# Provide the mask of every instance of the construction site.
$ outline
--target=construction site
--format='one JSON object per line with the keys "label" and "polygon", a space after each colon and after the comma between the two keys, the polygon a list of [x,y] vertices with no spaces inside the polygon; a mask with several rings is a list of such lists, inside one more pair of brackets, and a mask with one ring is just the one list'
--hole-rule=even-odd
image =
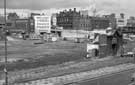
{"label": "construction site", "polygon": [[[24,40],[23,41],[23,36],[22,38],[18,38],[13,36],[7,36],[8,44],[7,42],[8,54],[8,61],[7,68],[9,75],[9,81],[11,85],[21,85],[19,84],[24,83],[23,85],[28,82],[34,81],[36,83],[34,84],[32,83],[27,85],[41,85],[40,82],[42,80],[44,84],[42,85],[61,85],[71,83],[77,79],[75,78],[74,78],[68,81],[70,82],[66,82],[66,80],[59,80],[60,75],[61,76],[66,77],[63,75],[71,75],[71,77],[75,75],[79,75],[77,76],[82,80],[84,80],[83,76],[86,77],[82,74],[82,78],[80,78],[81,74],[77,74],[77,73],[90,71],[95,70],[102,68],[120,65],[125,64],[134,63],[134,56],[132,56],[134,53],[134,45],[135,39],[127,37],[123,39],[121,36],[120,32],[118,32],[109,28],[108,29],[100,31],[95,31],[91,32],[91,34],[86,36],[86,33],[81,33],[80,35],[73,32],[68,32],[71,33],[73,34],[66,34],[68,33],[67,31],[63,39],[63,37],[58,37],[52,38],[55,36],[50,36],[50,33],[48,39],[42,37],[42,36],[34,38],[28,38]],[[4,41],[0,41],[0,64],[1,69],[0,67],[1,75],[0,73],[1,84],[3,81],[4,75],[3,71],[4,67]],[[42,79],[54,78],[52,77],[56,77],[55,78],[54,80],[58,77],[58,81],[45,80]],[[122,57],[125,55],[132,55],[128,57]],[[126,43],[122,43],[121,41],[126,41]],[[125,48],[120,48],[123,46]],[[49,83],[53,83],[54,84],[49,84]],[[114,43],[110,43],[110,41],[112,42]],[[105,74],[107,73],[106,71]]]}
{"label": "construction site", "polygon": [[135,69],[135,28],[134,23],[131,22],[135,19],[132,17],[126,21],[124,13],[120,13],[118,17],[114,13],[101,16],[97,15],[96,2],[93,0],[92,6],[93,6],[91,11],[93,15],[89,15],[90,10],[77,10],[77,8],[66,10],[61,11],[50,15],[45,13],[35,13],[29,12],[29,17],[21,18],[15,13],[8,13],[6,17],[6,9],[5,12],[4,20],[0,18],[0,85],[132,85],[135,81],[134,75]]}

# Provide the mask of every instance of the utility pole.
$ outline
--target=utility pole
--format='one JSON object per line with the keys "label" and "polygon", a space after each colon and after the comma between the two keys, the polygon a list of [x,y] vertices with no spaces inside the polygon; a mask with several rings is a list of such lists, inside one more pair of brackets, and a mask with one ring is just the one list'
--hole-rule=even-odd
{"label": "utility pole", "polygon": [[4,36],[5,40],[5,66],[4,70],[5,74],[5,85],[8,85],[8,77],[7,64],[7,23],[6,18],[7,20],[6,15],[6,0],[4,0],[4,19],[5,23],[4,32],[5,38]]}

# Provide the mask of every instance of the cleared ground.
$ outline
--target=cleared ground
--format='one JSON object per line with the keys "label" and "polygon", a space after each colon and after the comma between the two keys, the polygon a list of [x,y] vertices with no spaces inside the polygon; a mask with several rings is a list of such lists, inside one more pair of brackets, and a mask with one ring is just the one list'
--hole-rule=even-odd
{"label": "cleared ground", "polygon": [[[28,74],[32,72],[32,73],[36,74],[37,77],[33,78],[36,79],[45,78],[55,76],[62,75],[79,72],[95,69],[101,68],[102,67],[115,65],[125,63],[133,62],[133,58],[117,59],[111,60],[104,62],[89,63],[92,61],[88,59],[89,60],[84,59],[84,56],[86,56],[86,43],[75,43],[72,41],[67,41],[51,42],[47,42],[43,44],[33,44],[36,42],[41,42],[39,41],[33,41],[29,40],[25,41],[24,40],[20,40],[18,41],[8,41],[8,60],[11,59],[19,59],[21,60],[11,63],[8,64],[8,70],[10,71],[14,71],[13,73],[11,72],[10,74],[12,75],[20,74],[23,72],[29,73]],[[135,46],[135,41],[131,41],[133,42],[128,42],[128,43],[125,50],[127,51],[131,51]],[[2,61],[4,54],[4,42],[2,41],[0,41],[0,57]],[[2,62],[0,64],[0,70],[1,72],[4,68],[4,66]],[[38,77],[38,73],[42,73],[43,72],[45,75]],[[20,72],[16,70],[23,70],[25,71]],[[33,70],[25,70],[28,69],[32,68],[34,69]],[[65,63],[65,62],[70,62],[66,64],[63,64],[61,63]],[[49,68],[45,67],[43,66],[48,66],[49,64]],[[0,76],[1,78],[5,78],[2,76]],[[50,65],[54,65],[55,66],[50,66]],[[58,65],[60,64],[62,64],[62,65]],[[38,69],[35,69],[34,68],[37,68]],[[3,72],[0,73],[3,74]],[[14,72],[17,73],[15,74],[14,73]],[[39,68],[36,67],[41,67]],[[44,72],[48,71],[45,73]],[[29,79],[31,79],[30,77]],[[71,62],[72,61],[74,62]]]}
{"label": "cleared ground", "polygon": [[[33,40],[34,41],[28,40],[17,40],[15,41],[8,41],[8,60],[12,60],[21,59],[18,61],[14,61],[16,62],[10,63],[8,65],[8,70],[10,71],[21,70],[25,70],[27,69],[41,67],[42,69],[42,66],[55,65],[56,65],[71,61],[77,61],[74,63],[78,66],[83,65],[81,62],[80,65],[76,64],[83,61],[87,61],[85,58],[84,60],[84,56],[86,56],[86,43],[75,43],[72,41],[68,41],[50,42],[46,42],[43,44],[34,44],[35,42],[39,42],[41,41],[37,41]],[[118,60],[117,62],[116,58],[114,61],[110,62],[111,61],[105,62],[104,62],[93,64],[89,67],[86,63],[86,67],[82,66],[81,68],[81,69],[76,69],[73,66],[72,71],[70,67],[67,72],[65,71],[62,72],[64,73],[58,73],[52,72],[55,74],[49,73],[53,76],[61,75],[76,72],[85,71],[86,69],[89,70],[91,70],[86,68],[88,68],[95,69],[101,67],[124,63],[130,62],[134,59],[126,59],[122,60],[122,62]],[[126,44],[128,45],[125,45],[126,49],[124,50],[128,51],[132,51],[132,50],[135,46],[135,41],[131,41]],[[4,42],[2,41],[0,41],[0,57],[1,61],[2,61],[3,61],[4,51]],[[1,62],[0,65],[0,70],[1,72],[4,68],[4,64]],[[82,67],[83,67],[84,67],[83,70]],[[37,72],[39,72],[38,70]],[[89,59],[88,61],[89,62]],[[2,73],[3,75],[3,72]]]}
{"label": "cleared ground", "polygon": [[[11,64],[10,62],[8,65],[8,70],[12,71],[15,70],[21,70],[26,69],[39,67],[43,66],[52,65],[60,64],[66,62],[80,60],[84,60],[84,56],[86,56],[86,43],[74,43],[74,41],[66,41],[50,42],[46,42],[43,44],[35,44],[33,43],[37,42],[35,43],[40,42],[42,41],[32,40],[11,40],[13,41],[8,41],[8,60],[13,61],[17,59],[19,59],[19,61],[16,61]],[[135,41],[128,41],[128,42],[125,46],[125,51],[128,52],[132,51],[132,50],[135,46]],[[4,42],[2,41],[0,41],[0,60],[3,61],[4,59]],[[0,64],[0,70],[3,70],[4,66],[2,62]]]}
{"label": "cleared ground", "polygon": [[[41,42],[39,41],[33,41],[29,40],[25,41],[24,40],[21,40],[17,41],[8,41],[8,60],[11,60],[22,59],[18,61],[11,64],[9,62],[8,68],[9,70],[13,70],[18,69],[18,70],[30,68],[35,68],[40,66],[51,65],[59,64],[70,61],[79,60],[84,59],[84,56],[86,56],[86,43],[75,43],[72,41],[68,41],[50,42],[46,42],[43,44],[33,44],[36,42]],[[4,52],[4,48],[3,41],[1,41],[0,44],[0,54],[1,61],[3,60]],[[3,70],[4,66],[2,64],[0,70]],[[24,59],[26,60],[23,60]]]}

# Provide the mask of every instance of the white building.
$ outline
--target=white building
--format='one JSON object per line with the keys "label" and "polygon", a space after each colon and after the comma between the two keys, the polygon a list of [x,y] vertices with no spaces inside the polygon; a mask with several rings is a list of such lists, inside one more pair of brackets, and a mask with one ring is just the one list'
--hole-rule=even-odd
{"label": "white building", "polygon": [[116,18],[117,22],[116,20],[117,26],[118,27],[122,27],[126,26],[127,22],[125,21],[127,21],[123,13],[121,13],[119,17],[118,15]]}
{"label": "white building", "polygon": [[37,34],[46,33],[50,33],[51,31],[51,16],[42,15],[40,16],[39,14],[38,16],[34,16],[34,20],[35,32]]}

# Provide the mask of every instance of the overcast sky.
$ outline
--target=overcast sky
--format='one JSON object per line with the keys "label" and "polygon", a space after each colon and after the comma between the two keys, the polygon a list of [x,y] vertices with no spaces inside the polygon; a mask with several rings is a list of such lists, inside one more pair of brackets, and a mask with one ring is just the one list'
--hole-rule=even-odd
{"label": "overcast sky", "polygon": [[[91,5],[93,0],[7,0],[7,6],[8,8],[19,9],[29,9],[36,10],[43,9],[58,8],[62,8],[77,7],[86,7]],[[95,0],[96,2],[96,8],[101,11],[102,10],[114,12],[124,12],[132,15],[135,14],[135,0]],[[0,0],[0,8],[3,8],[3,1],[5,0]]]}

